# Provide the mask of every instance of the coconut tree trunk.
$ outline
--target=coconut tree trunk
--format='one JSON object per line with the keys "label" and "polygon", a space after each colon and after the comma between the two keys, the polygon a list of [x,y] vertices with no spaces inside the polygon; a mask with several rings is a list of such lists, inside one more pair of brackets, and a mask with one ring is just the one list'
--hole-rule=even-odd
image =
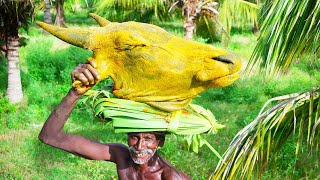
{"label": "coconut tree trunk", "polygon": [[182,9],[183,20],[184,34],[184,38],[190,40],[194,39],[193,38],[193,34],[195,33],[196,29],[196,22],[195,22],[197,14],[200,12],[199,7],[199,1],[197,0],[189,0],[185,2]]}
{"label": "coconut tree trunk", "polygon": [[5,43],[3,43],[0,48],[0,55],[6,57],[7,55],[7,47]]}
{"label": "coconut tree trunk", "polygon": [[65,22],[64,11],[63,7],[64,3],[64,0],[57,0],[56,8],[57,14],[55,21],[55,24],[62,27],[66,27]]}
{"label": "coconut tree trunk", "polygon": [[44,16],[44,22],[48,24],[52,24],[52,20],[51,13],[50,8],[51,10],[51,5],[49,1],[45,1],[46,5],[45,3]]}
{"label": "coconut tree trunk", "polygon": [[17,35],[15,36],[9,36],[8,39],[7,48],[8,68],[8,82],[7,95],[9,99],[10,103],[14,103],[21,102],[23,98],[22,88],[21,81],[20,73],[19,54],[19,50],[18,52],[19,46],[19,36]]}

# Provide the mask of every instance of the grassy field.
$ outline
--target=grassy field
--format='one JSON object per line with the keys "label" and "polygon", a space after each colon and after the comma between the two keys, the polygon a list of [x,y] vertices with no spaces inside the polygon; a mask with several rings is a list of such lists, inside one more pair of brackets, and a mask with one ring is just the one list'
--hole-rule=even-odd
{"label": "grassy field", "polygon": [[[114,163],[98,161],[89,161],[43,144],[36,138],[46,118],[68,91],[71,85],[70,73],[77,64],[86,62],[86,57],[90,57],[91,52],[67,44],[50,35],[42,34],[42,30],[33,25],[28,33],[22,32],[28,39],[27,45],[20,48],[20,55],[23,87],[24,91],[24,102],[17,105],[9,105],[5,95],[7,84],[7,63],[5,59],[0,59],[0,179],[117,179],[116,171]],[[207,140],[222,154],[227,148],[235,134],[254,119],[263,105],[269,98],[281,95],[309,90],[314,86],[319,85],[320,79],[320,66],[319,61],[311,63],[306,58],[299,62],[283,77],[266,82],[259,76],[243,77],[231,86],[225,88],[208,90],[195,99],[197,103],[211,110],[218,120],[226,127],[215,135],[206,136]],[[199,154],[188,152],[181,136],[168,135],[164,147],[159,150],[161,154],[180,170],[186,173],[194,179],[207,179],[213,172],[218,161],[217,157],[206,147],[201,148]],[[295,147],[294,136],[283,149],[279,157],[279,162],[264,173],[262,179],[311,179],[320,178],[318,160],[316,155],[308,156],[309,152],[306,146],[297,159],[296,164],[294,159]],[[113,142],[126,143],[126,134],[114,134],[110,124],[102,123],[94,119],[91,110],[79,104],[72,114],[66,126],[66,131],[74,134],[78,134],[102,142]],[[224,46],[218,43],[212,45],[225,48],[238,54],[242,58],[244,67],[256,43],[256,37],[249,33],[241,33],[234,31],[229,44]],[[182,36],[182,24],[177,22],[160,24],[164,28],[178,36]],[[81,26],[93,25],[93,21],[85,19]],[[79,24],[77,18],[69,17],[71,22]],[[204,38],[198,37],[196,41],[205,42]]]}

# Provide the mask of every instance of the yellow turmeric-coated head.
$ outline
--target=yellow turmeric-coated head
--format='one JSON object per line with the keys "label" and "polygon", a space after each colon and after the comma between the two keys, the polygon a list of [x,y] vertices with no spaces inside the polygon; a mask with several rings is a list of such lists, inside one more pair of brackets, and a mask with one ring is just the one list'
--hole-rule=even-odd
{"label": "yellow turmeric-coated head", "polygon": [[41,22],[37,22],[38,25],[52,34],[69,43],[84,48],[89,49],[93,51],[93,57],[97,64],[97,69],[102,79],[109,77],[113,78],[114,84],[113,92],[117,97],[142,102],[163,110],[170,111],[175,111],[184,107],[198,94],[209,88],[223,87],[229,85],[238,79],[241,62],[236,56],[222,49],[217,49],[207,45],[179,38],[154,25],[135,22],[128,22],[120,23],[110,22],[95,14],[90,14],[98,23],[102,27],[80,28],[63,28],[50,25]]}

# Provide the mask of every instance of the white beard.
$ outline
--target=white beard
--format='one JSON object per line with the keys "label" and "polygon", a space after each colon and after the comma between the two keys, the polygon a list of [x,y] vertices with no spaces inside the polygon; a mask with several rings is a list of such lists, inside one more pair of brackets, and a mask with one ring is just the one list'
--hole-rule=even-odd
{"label": "white beard", "polygon": [[[139,164],[144,164],[150,160],[154,155],[157,149],[156,147],[154,150],[148,149],[149,148],[139,151],[134,148],[136,147],[131,146],[129,147],[128,147],[130,154],[131,157],[134,162],[134,163]],[[144,158],[134,157],[133,154],[147,154],[148,156],[147,158],[143,159]]]}

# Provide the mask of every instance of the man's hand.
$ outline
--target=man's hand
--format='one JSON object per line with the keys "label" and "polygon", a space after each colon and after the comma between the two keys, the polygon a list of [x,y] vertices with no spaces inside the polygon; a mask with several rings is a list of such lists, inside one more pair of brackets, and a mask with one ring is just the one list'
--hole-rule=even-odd
{"label": "man's hand", "polygon": [[88,58],[87,62],[89,63],[87,64],[80,64],[72,71],[71,75],[73,84],[72,85],[75,89],[78,94],[81,95],[85,93],[90,89],[97,83],[100,78],[100,77],[97,70],[95,69],[96,65],[96,63],[94,59],[92,58]]}

